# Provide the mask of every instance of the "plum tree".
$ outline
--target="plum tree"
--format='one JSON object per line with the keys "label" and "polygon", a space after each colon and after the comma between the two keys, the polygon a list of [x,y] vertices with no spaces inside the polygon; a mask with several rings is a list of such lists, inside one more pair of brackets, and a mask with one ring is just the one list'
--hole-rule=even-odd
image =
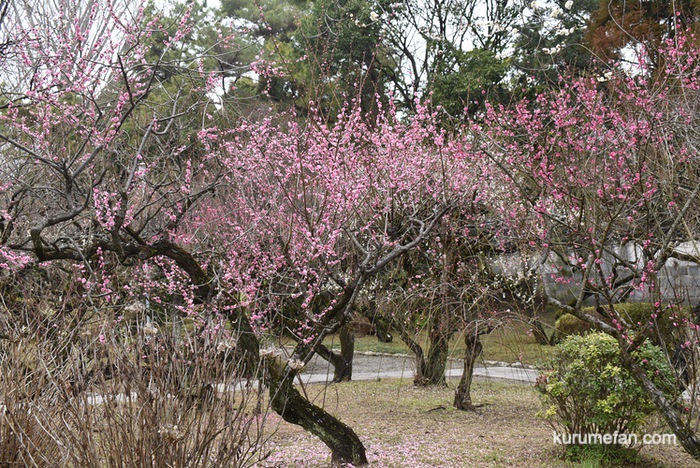
{"label": "plum tree", "polygon": [[[672,291],[660,281],[660,273],[672,256],[697,263],[697,255],[681,247],[696,244],[697,218],[700,189],[696,133],[692,129],[698,116],[695,104],[698,92],[696,39],[691,32],[666,42],[660,53],[666,66],[660,79],[654,67],[643,67],[631,76],[619,69],[608,76],[594,76],[561,81],[560,88],[542,93],[532,102],[523,101],[510,109],[492,108],[483,130],[491,135],[483,140],[483,156],[492,161],[493,177],[519,195],[514,201],[500,206],[504,222],[519,233],[521,245],[541,256],[543,264],[553,259],[547,273],[555,281],[569,284],[575,292],[570,302],[549,296],[548,301],[618,339],[624,361],[663,414],[687,451],[697,458],[700,454],[700,445],[690,422],[694,416],[683,413],[675,395],[666,394],[649,380],[631,354],[650,336],[657,335],[658,321],[670,315],[688,338],[684,346],[695,349],[697,327],[690,319],[681,317],[677,306],[688,299],[680,290]],[[628,299],[644,297],[656,307],[650,322],[636,322],[613,306]],[[583,310],[587,302],[594,303],[598,316]]]}

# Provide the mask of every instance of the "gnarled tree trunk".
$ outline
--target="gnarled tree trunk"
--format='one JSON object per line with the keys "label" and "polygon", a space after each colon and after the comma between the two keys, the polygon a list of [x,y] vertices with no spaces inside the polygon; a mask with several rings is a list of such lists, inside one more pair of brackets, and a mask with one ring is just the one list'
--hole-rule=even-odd
{"label": "gnarled tree trunk", "polygon": [[536,340],[537,344],[542,345],[550,346],[554,345],[555,338],[554,334],[548,335],[543,325],[542,321],[538,319],[534,319],[532,323],[532,333]]}
{"label": "gnarled tree trunk", "polygon": [[377,308],[377,303],[375,299],[368,299],[359,310],[360,314],[367,318],[374,327],[378,341],[384,343],[389,343],[393,341],[393,338],[390,332],[391,328],[391,324],[390,321],[383,317],[379,312]]}
{"label": "gnarled tree trunk", "polygon": [[473,404],[471,397],[471,386],[473,379],[473,372],[476,361],[480,355],[483,348],[478,334],[465,333],[465,345],[466,345],[463,364],[463,373],[455,393],[453,405],[456,409],[470,411],[476,408]]}
{"label": "gnarled tree trunk", "polygon": [[376,335],[379,342],[385,343],[389,343],[393,342],[393,337],[390,332],[391,328],[388,322],[379,318],[374,321],[376,331]]}
{"label": "gnarled tree trunk", "polygon": [[458,261],[457,242],[451,235],[444,235],[443,240],[443,246],[444,264],[440,280],[440,299],[439,307],[431,316],[429,322],[429,333],[430,345],[420,381],[418,374],[414,383],[424,385],[446,385],[445,374],[449,348],[449,340],[454,335],[453,312],[452,287],[450,283],[454,278]]}
{"label": "gnarled tree trunk", "polygon": [[238,310],[234,313],[229,313],[228,317],[231,323],[232,329],[236,331],[237,340],[238,344],[235,349],[234,357],[241,365],[240,371],[242,376],[249,379],[258,375],[258,367],[260,364],[260,345],[257,337],[249,322],[248,318],[242,310]]}
{"label": "gnarled tree trunk", "polygon": [[305,430],[317,436],[332,451],[332,460],[334,464],[351,464],[355,466],[367,464],[367,460],[365,448],[356,433],[348,426],[321,408],[314,405],[304,398],[294,386],[294,378],[297,372],[288,369],[280,359],[269,359],[267,368],[269,373],[270,396],[272,407],[286,421],[300,426]]}
{"label": "gnarled tree trunk", "polygon": [[442,333],[436,333],[430,335],[430,345],[427,357],[421,370],[420,380],[417,374],[414,382],[418,385],[437,385],[442,386],[446,385],[445,374],[447,363],[449,341],[449,337]]}
{"label": "gnarled tree trunk", "polygon": [[451,335],[447,335],[440,333],[438,329],[433,329],[434,333],[430,333],[430,342],[427,357],[419,344],[409,336],[407,332],[401,331],[401,338],[415,355],[416,363],[416,373],[414,379],[414,385],[419,386],[445,385],[445,371],[447,366],[448,348]]}

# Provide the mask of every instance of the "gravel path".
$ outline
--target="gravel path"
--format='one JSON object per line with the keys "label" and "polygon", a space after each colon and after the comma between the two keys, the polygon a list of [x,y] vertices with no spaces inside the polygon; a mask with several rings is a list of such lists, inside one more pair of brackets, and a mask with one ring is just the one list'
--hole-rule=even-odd
{"label": "gravel path", "polygon": [[[395,355],[364,353],[355,353],[353,361],[353,380],[368,380],[380,378],[398,378],[413,379],[415,368],[415,360],[412,356],[404,355]],[[532,369],[524,368],[520,366],[497,362],[483,362],[478,364],[474,372],[474,376],[524,382],[534,382],[538,373]],[[303,370],[302,377],[306,383],[332,381],[333,373],[333,367],[326,361],[316,355]],[[461,361],[450,359],[448,363],[447,376],[457,378],[461,376],[462,368]]]}
{"label": "gravel path", "polygon": [[[353,373],[376,373],[401,371],[412,372],[415,367],[415,360],[412,356],[404,355],[371,354],[361,353],[355,353],[353,360]],[[303,370],[304,374],[321,374],[328,373],[332,378],[333,372],[333,366],[316,354]]]}

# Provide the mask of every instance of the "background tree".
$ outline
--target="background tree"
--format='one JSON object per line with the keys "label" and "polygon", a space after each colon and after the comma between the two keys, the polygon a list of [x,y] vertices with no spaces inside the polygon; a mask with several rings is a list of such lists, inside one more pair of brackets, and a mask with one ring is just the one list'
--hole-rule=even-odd
{"label": "background tree", "polygon": [[449,115],[457,118],[472,117],[480,110],[486,98],[508,101],[504,80],[508,68],[507,57],[514,31],[524,7],[520,2],[501,1],[485,2],[466,0],[423,2],[408,1],[394,4],[385,14],[388,19],[384,34],[386,47],[389,51],[386,55],[391,61],[383,68],[392,85],[392,91],[396,97],[400,97],[402,105],[408,109],[413,109],[415,97],[426,98],[433,92],[432,102],[443,107]]}
{"label": "background tree", "polygon": [[382,35],[386,23],[381,13],[390,2],[368,2],[364,0],[341,1],[323,1],[314,3],[308,16],[302,21],[297,40],[308,61],[307,93],[308,99],[312,101],[331,117],[348,101],[355,98],[369,118],[377,112],[377,96],[386,103],[387,94],[382,59],[384,53],[382,49]]}
{"label": "background tree", "polygon": [[567,76],[582,74],[590,71],[596,54],[591,50],[589,39],[596,33],[589,33],[589,26],[592,16],[600,6],[598,0],[572,1],[557,1],[548,2],[531,2],[524,11],[522,23],[516,26],[517,34],[513,50],[513,64],[518,73],[518,86],[523,94],[528,95],[537,86],[542,90],[549,86],[556,86],[562,73]]}
{"label": "background tree", "polygon": [[[10,0],[3,0],[0,4],[0,29],[1,29],[5,19],[7,15],[10,4]],[[4,42],[0,48],[1,53],[3,48],[4,50],[5,44]]]}
{"label": "background tree", "polygon": [[665,2],[655,1],[636,3],[614,1],[610,2],[601,2],[592,16],[588,35],[593,51],[605,61],[627,61],[632,59],[631,67],[636,67],[640,63],[633,61],[641,54],[645,55],[644,64],[654,70],[662,67],[663,54],[661,50],[665,41],[674,38],[678,32],[694,28],[699,14],[697,2],[691,1],[677,1]]}
{"label": "background tree", "polygon": [[[510,95],[507,88],[508,56],[515,29],[523,10],[519,2],[487,2],[483,5],[475,1],[429,2],[369,2],[360,0],[348,2],[292,3],[277,2],[255,5],[237,2],[223,2],[223,13],[244,20],[244,33],[259,38],[260,58],[279,72],[258,77],[258,93],[270,97],[273,102],[295,102],[301,115],[311,107],[324,110],[331,119],[346,100],[357,99],[371,115],[378,95],[385,103],[391,94],[404,109],[416,111],[415,98],[425,99],[433,92],[432,100],[457,121],[477,115],[486,99],[507,101]],[[284,11],[286,21],[280,21],[280,11]]]}
{"label": "background tree", "polygon": [[[282,104],[278,109],[283,110],[296,101],[302,92],[297,74],[303,73],[305,63],[296,61],[304,54],[297,49],[299,45],[294,38],[298,30],[301,19],[308,14],[309,5],[307,1],[271,1],[257,2],[241,0],[223,0],[221,4],[221,14],[238,24],[236,28],[239,36],[245,38],[250,45],[249,49],[250,53],[242,63],[247,68],[240,86],[236,94],[251,100],[257,105],[260,98],[269,108],[270,102]],[[282,67],[283,73],[270,73],[268,66],[272,62]]]}
{"label": "background tree", "polygon": [[321,112],[328,118],[334,118],[336,113],[350,100],[356,99],[367,114],[375,106],[376,96],[386,97],[380,65],[376,59],[381,50],[383,22],[378,13],[382,6],[364,1],[343,2],[269,2],[257,5],[243,2],[223,2],[222,9],[225,14],[246,20],[245,33],[259,38],[259,59],[273,67],[278,73],[260,73],[258,77],[258,95],[279,102],[295,105],[298,113]]}

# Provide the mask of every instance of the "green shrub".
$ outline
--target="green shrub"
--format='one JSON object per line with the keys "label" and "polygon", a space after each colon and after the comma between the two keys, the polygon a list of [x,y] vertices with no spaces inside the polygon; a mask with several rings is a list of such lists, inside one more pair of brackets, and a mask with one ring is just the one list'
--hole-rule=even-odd
{"label": "green shrub", "polygon": [[[619,346],[615,338],[600,332],[579,336],[570,336],[556,347],[553,355],[540,367],[541,375],[536,386],[542,395],[544,406],[543,415],[561,435],[586,434],[634,434],[656,408],[621,362]],[[661,349],[653,344],[646,343],[633,353],[651,379],[663,389],[672,389],[673,374]]]}
{"label": "green shrub", "polygon": [[553,304],[548,303],[544,306],[544,310],[542,314],[543,319],[547,320],[551,323],[555,322],[558,318],[567,313],[564,308],[559,307]]}
{"label": "green shrub", "polygon": [[569,336],[576,335],[583,335],[591,331],[594,328],[589,324],[568,313],[565,313],[558,318],[555,323],[555,342],[559,342]]}

